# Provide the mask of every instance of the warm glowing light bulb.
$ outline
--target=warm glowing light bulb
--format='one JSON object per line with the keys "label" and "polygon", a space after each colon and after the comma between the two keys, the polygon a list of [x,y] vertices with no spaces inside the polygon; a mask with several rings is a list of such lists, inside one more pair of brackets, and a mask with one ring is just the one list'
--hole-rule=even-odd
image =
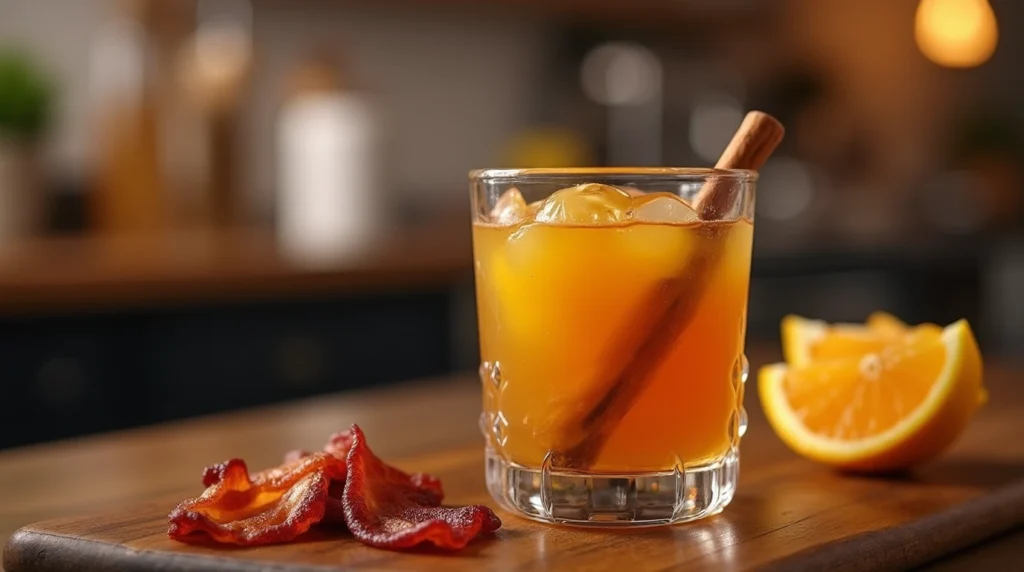
{"label": "warm glowing light bulb", "polygon": [[921,0],[916,13],[915,24],[915,39],[922,53],[932,61],[942,66],[958,68],[974,67],[987,61],[994,52],[998,41],[998,29],[995,13],[987,0]]}

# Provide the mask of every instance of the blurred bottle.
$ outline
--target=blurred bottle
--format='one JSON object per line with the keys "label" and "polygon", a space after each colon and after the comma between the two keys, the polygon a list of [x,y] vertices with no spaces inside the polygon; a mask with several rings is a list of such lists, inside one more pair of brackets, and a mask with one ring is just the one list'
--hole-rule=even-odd
{"label": "blurred bottle", "polygon": [[191,109],[184,109],[179,104],[179,119],[191,114],[197,121],[198,129],[188,134],[177,125],[181,138],[191,137],[192,146],[178,144],[178,161],[191,165],[193,172],[192,185],[180,180],[177,190],[178,198],[185,203],[188,222],[198,222],[218,227],[230,227],[241,223],[244,217],[237,160],[239,107],[253,64],[252,6],[249,0],[199,0],[196,4],[195,31],[183,41],[176,55],[177,80]]}
{"label": "blurred bottle", "polygon": [[98,228],[104,232],[149,231],[165,228],[167,211],[164,183],[160,171],[158,136],[159,119],[152,91],[147,82],[147,69],[153,60],[153,48],[144,26],[149,2],[124,0],[117,3],[118,9],[113,17],[103,24],[92,45],[90,74],[94,109],[96,117],[95,136],[98,148],[97,153],[96,178],[92,210]]}
{"label": "blurred bottle", "polygon": [[93,43],[91,57],[92,96],[96,119],[97,173],[91,211],[101,232],[148,232],[201,225],[230,226],[240,219],[237,177],[237,104],[251,69],[252,55],[251,36],[252,16],[250,0],[200,0],[196,2],[166,2],[155,0],[117,0],[115,15],[102,26]]}
{"label": "blurred bottle", "polygon": [[662,61],[652,50],[640,44],[625,42],[603,42],[589,50],[580,64],[580,81],[583,92],[592,101],[602,105],[606,109],[605,162],[610,165],[644,165],[653,166],[662,164],[663,148],[662,122],[664,93]]}
{"label": "blurred bottle", "polygon": [[279,115],[277,127],[277,233],[280,246],[287,256],[303,263],[328,264],[360,256],[383,235],[387,221],[387,206],[381,183],[380,154],[381,133],[373,99],[368,93],[354,89],[343,77],[339,67],[331,58],[312,58],[297,67],[289,79],[287,96]]}

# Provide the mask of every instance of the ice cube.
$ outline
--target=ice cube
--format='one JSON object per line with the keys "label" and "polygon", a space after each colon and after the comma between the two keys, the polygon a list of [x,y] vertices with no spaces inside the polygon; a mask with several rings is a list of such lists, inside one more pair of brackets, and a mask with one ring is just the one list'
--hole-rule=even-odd
{"label": "ice cube", "polygon": [[528,215],[532,218],[536,217],[537,214],[540,210],[544,203],[544,200],[539,200],[531,203],[527,206]]}
{"label": "ice cube", "polygon": [[496,223],[504,225],[513,225],[527,216],[527,205],[524,198],[519,190],[513,187],[505,191],[498,199],[491,211],[491,220]]}
{"label": "ice cube", "polygon": [[536,221],[550,223],[596,224],[619,222],[626,220],[628,211],[632,203],[631,197],[624,191],[607,185],[588,183],[560,190],[548,197],[536,215]]}
{"label": "ice cube", "polygon": [[679,197],[673,194],[661,192],[651,194],[633,199],[633,205],[630,211],[631,218],[638,221],[664,223],[683,223],[698,222],[698,217],[695,211]]}

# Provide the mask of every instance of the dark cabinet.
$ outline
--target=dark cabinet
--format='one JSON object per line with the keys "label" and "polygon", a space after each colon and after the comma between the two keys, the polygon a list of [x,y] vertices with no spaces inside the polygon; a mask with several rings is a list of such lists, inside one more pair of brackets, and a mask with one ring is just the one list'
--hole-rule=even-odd
{"label": "dark cabinet", "polygon": [[53,320],[39,319],[4,323],[0,330],[0,447],[67,437],[77,434],[103,431],[143,422],[146,416],[144,386],[138,384],[137,344],[121,320],[113,320],[91,323],[87,321],[60,319]]}
{"label": "dark cabinet", "polygon": [[153,323],[150,334],[152,355],[146,361],[153,384],[152,409],[159,420],[212,412],[448,372],[451,340],[447,294],[441,293],[395,298],[352,299],[179,314]]}
{"label": "dark cabinet", "polygon": [[300,301],[263,302],[70,316],[0,319],[0,448],[140,425],[444,373],[452,371],[453,332],[463,327],[452,324],[453,291],[442,289],[436,291],[341,297]]}

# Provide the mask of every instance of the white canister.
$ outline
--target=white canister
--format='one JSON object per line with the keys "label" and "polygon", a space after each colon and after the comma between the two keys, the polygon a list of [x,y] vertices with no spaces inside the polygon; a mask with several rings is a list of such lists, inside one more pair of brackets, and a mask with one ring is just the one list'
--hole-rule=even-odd
{"label": "white canister", "polygon": [[296,262],[314,264],[335,264],[363,256],[383,235],[386,211],[381,185],[379,155],[380,133],[371,101],[355,91],[318,91],[291,98],[283,108],[279,117],[277,151],[278,160],[277,217],[278,241],[283,253]]}

